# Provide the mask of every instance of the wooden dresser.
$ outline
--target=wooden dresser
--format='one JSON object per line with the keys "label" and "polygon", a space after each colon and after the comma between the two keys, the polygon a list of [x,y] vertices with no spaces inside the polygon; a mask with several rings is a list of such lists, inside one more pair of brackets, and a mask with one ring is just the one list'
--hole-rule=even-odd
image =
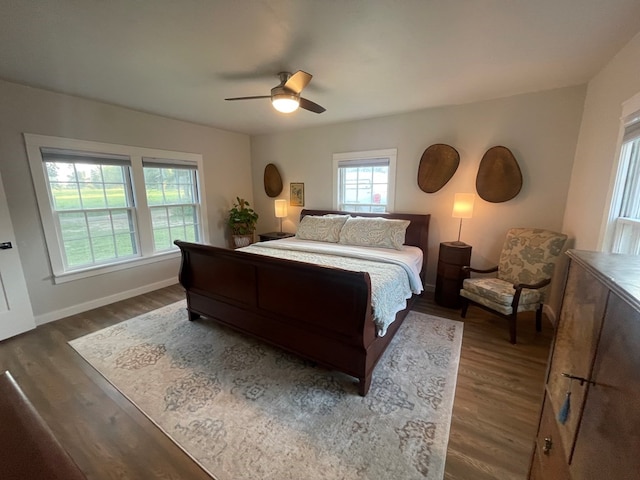
{"label": "wooden dresser", "polygon": [[[571,250],[567,253],[570,258],[569,273],[549,364],[540,421],[528,478],[538,480],[588,480],[613,479],[620,480],[640,478],[640,257]],[[563,423],[558,416],[567,398],[570,391],[569,413]]]}

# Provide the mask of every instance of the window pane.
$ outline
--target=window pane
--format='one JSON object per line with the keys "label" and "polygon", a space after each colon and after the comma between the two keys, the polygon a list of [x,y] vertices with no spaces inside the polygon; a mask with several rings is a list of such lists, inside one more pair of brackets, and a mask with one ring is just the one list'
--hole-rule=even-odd
{"label": "window pane", "polygon": [[63,241],[66,255],[67,265],[70,267],[76,267],[85,265],[89,265],[93,263],[93,258],[89,241],[88,239]]}
{"label": "window pane", "polygon": [[365,182],[369,183],[372,181],[373,177],[373,172],[371,167],[362,167],[359,169],[358,176],[358,180],[361,184],[361,182]]}
{"label": "window pane", "polygon": [[115,234],[116,249],[116,253],[118,257],[125,257],[130,256],[136,254],[135,241],[135,237],[133,233],[127,234]]}
{"label": "window pane", "polygon": [[106,195],[107,201],[107,205],[112,208],[117,207],[126,207],[129,203],[127,197],[125,186],[124,184],[105,184]]}
{"label": "window pane", "polygon": [[75,213],[60,213],[58,217],[62,236],[65,241],[67,240],[86,239],[89,235],[85,215],[82,211]]}
{"label": "window pane", "polygon": [[374,184],[373,186],[372,203],[377,204],[381,204],[386,205],[387,201],[387,185]]}
{"label": "window pane", "polygon": [[373,168],[373,182],[378,183],[382,183],[386,184],[388,181],[388,167],[386,166],[378,166]]}
{"label": "window pane", "polygon": [[150,206],[160,205],[164,205],[164,196],[162,186],[162,184],[151,183],[146,185],[146,189],[147,201]]}
{"label": "window pane", "polygon": [[347,183],[351,182],[352,183],[357,183],[358,179],[358,169],[356,168],[344,168],[344,181]]}
{"label": "window pane", "polygon": [[169,223],[166,208],[160,207],[155,207],[151,209],[152,224],[154,229],[167,227]]}
{"label": "window pane", "polygon": [[189,225],[185,227],[185,240],[191,242],[195,242],[199,240],[198,233],[198,231],[195,225]]}
{"label": "window pane", "polygon": [[134,228],[133,221],[131,216],[131,212],[127,210],[113,210],[111,214],[114,233],[118,234],[125,233],[134,233]]}
{"label": "window pane", "polygon": [[161,251],[170,249],[172,246],[170,239],[169,230],[168,228],[157,228],[159,229],[154,228],[153,237],[154,235],[154,247],[156,251]]}
{"label": "window pane", "polygon": [[79,183],[82,206],[83,209],[96,208],[102,208],[106,206],[106,202],[104,192],[101,184],[96,184],[88,182],[86,183]]}
{"label": "window pane", "polygon": [[184,208],[183,206],[184,218],[185,224],[198,224],[197,212],[195,207],[191,206],[185,206]]}
{"label": "window pane", "polygon": [[75,167],[77,176],[77,181],[81,183],[98,182],[102,182],[102,176],[101,172],[100,165],[90,164],[84,164],[79,162],[75,163]]}
{"label": "window pane", "polygon": [[145,175],[147,198],[148,205],[159,205],[176,204],[195,203],[194,193],[195,191],[194,170],[184,169],[145,167]]}
{"label": "window pane", "polygon": [[51,193],[54,204],[53,206],[55,210],[64,210],[81,209],[81,204],[80,195],[76,183],[63,183],[56,183],[51,185]]}
{"label": "window pane", "polygon": [[123,175],[124,175],[122,166],[106,165],[102,165],[102,172],[105,183],[124,184],[125,183]]}
{"label": "window pane", "polygon": [[372,194],[371,186],[367,184],[365,185],[361,185],[359,186],[357,196],[358,194],[358,203],[372,203],[371,193]]}
{"label": "window pane", "polygon": [[164,204],[172,204],[181,203],[180,190],[179,186],[176,184],[165,184],[164,189]]}
{"label": "window pane", "polygon": [[114,240],[113,236],[109,235],[110,236],[93,237],[91,241],[95,260],[99,262],[105,260],[117,258],[116,253]]}
{"label": "window pane", "polygon": [[182,207],[173,207],[168,209],[169,220],[170,226],[184,225],[185,220]]}
{"label": "window pane", "polygon": [[113,233],[112,229],[110,212],[106,211],[99,211],[97,212],[87,212],[87,221],[89,225],[89,231],[91,236],[94,237],[107,235],[111,235]]}
{"label": "window pane", "polygon": [[344,189],[344,202],[347,203],[356,203],[358,199],[357,194],[357,188],[352,188],[348,187]]}

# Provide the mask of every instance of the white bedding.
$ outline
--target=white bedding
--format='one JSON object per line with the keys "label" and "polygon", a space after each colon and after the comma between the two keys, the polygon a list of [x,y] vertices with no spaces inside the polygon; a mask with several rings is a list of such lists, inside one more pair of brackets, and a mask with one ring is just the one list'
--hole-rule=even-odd
{"label": "white bedding", "polygon": [[402,250],[384,248],[364,247],[303,240],[293,237],[284,239],[258,243],[239,249],[240,251],[335,267],[353,271],[366,271],[371,277],[373,315],[379,337],[384,335],[388,327],[395,319],[396,313],[406,307],[406,301],[413,294],[422,293],[423,286],[419,275],[423,261],[423,253],[419,248],[411,246],[403,246]]}

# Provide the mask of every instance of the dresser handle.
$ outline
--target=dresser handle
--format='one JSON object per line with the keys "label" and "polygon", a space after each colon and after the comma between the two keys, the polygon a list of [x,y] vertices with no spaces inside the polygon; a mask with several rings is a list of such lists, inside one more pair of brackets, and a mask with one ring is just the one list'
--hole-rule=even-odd
{"label": "dresser handle", "polygon": [[548,456],[553,444],[552,439],[550,436],[544,438],[543,453],[544,454]]}
{"label": "dresser handle", "polygon": [[590,384],[594,386],[596,386],[596,382],[592,380],[566,373],[562,372],[561,375],[568,378],[572,380],[576,380],[580,382],[580,386],[584,386],[584,383]]}

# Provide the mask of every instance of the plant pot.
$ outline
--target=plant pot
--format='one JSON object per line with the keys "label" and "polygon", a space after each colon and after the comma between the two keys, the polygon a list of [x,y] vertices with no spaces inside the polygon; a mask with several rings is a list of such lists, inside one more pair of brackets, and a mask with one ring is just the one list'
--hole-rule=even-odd
{"label": "plant pot", "polygon": [[254,234],[248,234],[246,235],[233,235],[234,248],[239,248],[247,246],[253,243]]}

